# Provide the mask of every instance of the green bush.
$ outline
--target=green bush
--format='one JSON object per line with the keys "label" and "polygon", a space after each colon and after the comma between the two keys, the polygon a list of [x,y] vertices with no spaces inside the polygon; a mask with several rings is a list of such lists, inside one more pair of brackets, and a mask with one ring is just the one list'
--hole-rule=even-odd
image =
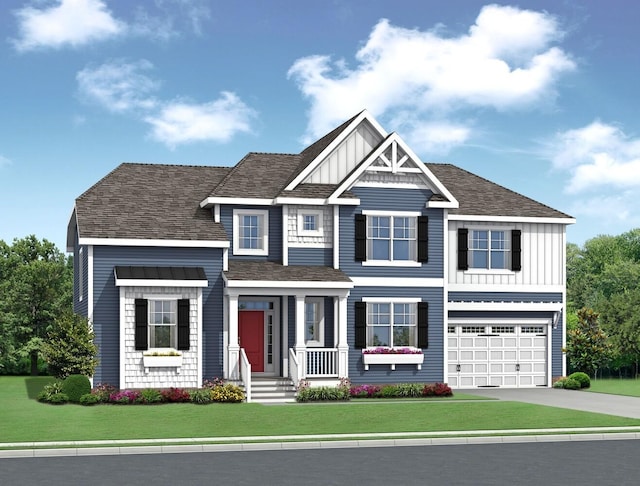
{"label": "green bush", "polygon": [[413,398],[422,396],[424,385],[420,383],[402,383],[396,385],[396,397],[409,397]]}
{"label": "green bush", "polygon": [[576,372],[571,374],[568,378],[571,379],[575,380],[579,382],[581,388],[589,388],[590,386],[590,378],[586,373],[582,372]]}
{"label": "green bush", "polygon": [[580,382],[570,377],[565,377],[567,378],[562,378],[556,381],[553,385],[554,388],[560,388],[572,390],[577,390],[581,388]]}
{"label": "green bush", "polygon": [[81,396],[79,402],[81,405],[88,406],[94,405],[101,402],[100,396],[90,393]]}
{"label": "green bush", "polygon": [[149,404],[160,403],[163,401],[163,397],[160,391],[156,389],[152,388],[148,388],[140,390],[140,402],[145,404]]}
{"label": "green bush", "polygon": [[67,395],[63,393],[63,385],[61,381],[55,381],[44,386],[43,390],[39,393],[37,398],[40,402],[56,404],[66,403],[69,400]]}
{"label": "green bush", "polygon": [[89,379],[83,375],[69,375],[62,383],[62,392],[68,396],[69,400],[74,403],[79,403],[81,396],[91,392],[91,385]]}
{"label": "green bush", "polygon": [[322,401],[337,401],[348,400],[350,399],[349,390],[343,386],[334,387],[326,386],[322,386],[320,387],[307,387],[299,389],[296,398],[297,402]]}
{"label": "green bush", "polygon": [[190,391],[190,398],[192,403],[199,404],[208,404],[213,402],[212,393],[212,388],[204,388],[202,389],[198,389]]}

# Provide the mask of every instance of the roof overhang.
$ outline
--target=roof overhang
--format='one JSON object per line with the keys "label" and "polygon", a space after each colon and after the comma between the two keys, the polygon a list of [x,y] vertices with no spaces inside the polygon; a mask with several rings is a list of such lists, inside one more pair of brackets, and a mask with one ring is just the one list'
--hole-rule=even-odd
{"label": "roof overhang", "polygon": [[473,215],[453,214],[449,214],[447,219],[457,221],[499,222],[514,223],[544,223],[563,224],[567,225],[576,223],[576,219],[574,218],[533,217],[515,216],[493,216]]}
{"label": "roof overhang", "polygon": [[563,306],[561,302],[542,303],[536,302],[449,302],[447,306],[449,311],[545,311],[558,312],[562,310]]}
{"label": "roof overhang", "polygon": [[131,287],[135,286],[154,287],[208,287],[208,282],[203,267],[163,267],[141,266],[117,266],[114,268],[115,286]]}
{"label": "roof overhang", "polygon": [[275,201],[270,198],[250,198],[228,197],[223,197],[218,196],[214,197],[208,197],[200,202],[200,208],[209,208],[217,204],[229,204],[252,205],[260,205],[264,206],[273,205]]}
{"label": "roof overhang", "polygon": [[230,241],[200,240],[180,240],[158,239],[135,239],[113,238],[87,238],[79,237],[79,245],[112,246],[137,246],[160,247],[173,247],[196,248],[230,248]]}

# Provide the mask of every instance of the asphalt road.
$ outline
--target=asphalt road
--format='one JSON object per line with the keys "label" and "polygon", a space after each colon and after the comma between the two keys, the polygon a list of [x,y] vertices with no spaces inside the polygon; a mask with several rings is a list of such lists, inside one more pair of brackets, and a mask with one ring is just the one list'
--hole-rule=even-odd
{"label": "asphalt road", "polygon": [[640,484],[640,440],[610,441],[471,445],[273,451],[197,453],[0,459],[0,485],[86,485],[95,486],[120,484],[185,485],[324,485],[475,485],[612,485],[619,486]]}

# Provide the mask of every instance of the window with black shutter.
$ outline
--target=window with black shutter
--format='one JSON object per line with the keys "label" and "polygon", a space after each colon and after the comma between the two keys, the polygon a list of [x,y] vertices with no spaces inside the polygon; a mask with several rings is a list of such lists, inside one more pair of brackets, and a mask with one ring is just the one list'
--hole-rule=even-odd
{"label": "window with black shutter", "polygon": [[178,302],[178,315],[177,334],[178,332],[177,341],[177,350],[188,350],[190,345],[189,324],[190,324],[189,313],[190,308],[189,299],[180,299]]}
{"label": "window with black shutter", "polygon": [[367,257],[367,239],[366,216],[361,214],[357,214],[359,215],[355,215],[355,261],[366,261]]}
{"label": "window with black shutter", "polygon": [[511,235],[511,269],[514,271],[521,271],[521,230],[512,230]]}
{"label": "window with black shutter", "polygon": [[459,228],[458,230],[457,253],[457,264],[458,270],[468,270],[469,266],[468,259],[468,228]]}
{"label": "window with black shutter", "polygon": [[366,347],[366,302],[355,302],[354,306],[355,308],[355,348],[361,349]]}
{"label": "window with black shutter", "polygon": [[428,216],[420,216],[417,218],[418,232],[418,252],[417,250],[418,262],[424,263],[428,262]]}
{"label": "window with black shutter", "polygon": [[428,302],[418,302],[418,347],[423,349],[428,347]]}
{"label": "window with black shutter", "polygon": [[135,350],[148,350],[148,303],[146,299],[135,299]]}

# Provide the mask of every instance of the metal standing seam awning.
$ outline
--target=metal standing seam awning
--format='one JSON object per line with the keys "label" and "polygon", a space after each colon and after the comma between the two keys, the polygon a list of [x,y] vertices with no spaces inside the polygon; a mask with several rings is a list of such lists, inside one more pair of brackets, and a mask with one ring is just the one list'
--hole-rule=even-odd
{"label": "metal standing seam awning", "polygon": [[203,267],[170,266],[116,266],[114,269],[115,281],[115,286],[163,286],[186,287],[208,287],[208,281]]}

